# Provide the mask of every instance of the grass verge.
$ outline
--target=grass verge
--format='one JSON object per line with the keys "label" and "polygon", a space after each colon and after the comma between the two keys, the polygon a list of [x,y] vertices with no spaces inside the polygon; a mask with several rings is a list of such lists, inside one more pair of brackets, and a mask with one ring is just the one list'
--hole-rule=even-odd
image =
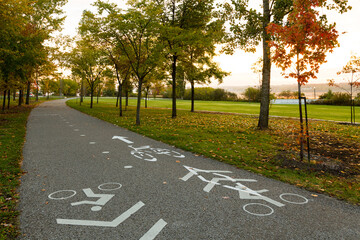
{"label": "grass verge", "polygon": [[[250,114],[259,115],[260,105],[259,103],[238,102],[221,101],[195,101],[195,111],[208,111]],[[308,104],[308,118],[338,121],[350,122],[350,106],[317,105]],[[297,104],[272,104],[270,108],[270,115],[274,116],[291,117],[299,117],[299,110]],[[149,107],[162,108],[172,108],[172,103],[171,99],[151,99],[147,102]],[[177,99],[177,109],[190,110],[191,103],[190,100],[183,100]],[[113,98],[100,98],[100,102],[106,104],[113,106],[116,100]],[[359,116],[355,119],[360,123],[360,107],[358,106],[355,111]],[[136,106],[136,99],[129,99],[129,105]],[[143,99],[142,106],[145,105]]]}
{"label": "grass verge", "polygon": [[180,110],[176,119],[171,119],[171,110],[165,109],[141,109],[142,125],[135,126],[135,108],[129,107],[122,118],[118,116],[118,110],[112,105],[104,103],[95,104],[94,108],[90,109],[87,102],[79,106],[74,100],[66,102],[69,106],[88,114],[152,138],[201,155],[234,165],[238,167],[320,193],[325,193],[355,204],[360,204],[360,152],[360,126],[341,125],[333,122],[310,121],[310,130],[312,153],[310,162],[301,162],[298,158],[298,121],[293,119],[287,119],[271,118],[270,123],[270,129],[265,131],[257,130],[257,118],[249,116],[205,113],[192,113],[188,111]]}
{"label": "grass verge", "polygon": [[18,219],[19,213],[16,208],[19,200],[17,189],[20,183],[19,179],[22,174],[21,168],[22,154],[22,150],[25,138],[26,130],[26,123],[31,110],[37,105],[34,103],[28,106],[13,106],[2,114],[0,110],[0,191],[0,239],[15,239],[19,233],[19,226]]}

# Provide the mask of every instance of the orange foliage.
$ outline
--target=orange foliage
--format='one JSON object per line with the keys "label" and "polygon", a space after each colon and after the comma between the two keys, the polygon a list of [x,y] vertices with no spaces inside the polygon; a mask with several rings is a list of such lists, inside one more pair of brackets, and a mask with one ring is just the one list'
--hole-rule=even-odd
{"label": "orange foliage", "polygon": [[[275,23],[270,23],[267,28],[268,33],[272,35],[274,39],[268,43],[274,50],[272,60],[277,66],[281,68],[285,77],[289,77],[296,78],[298,82],[302,85],[306,84],[310,78],[316,78],[316,73],[318,73],[320,65],[325,62],[326,52],[331,52],[338,44],[337,39],[339,35],[335,28],[335,24],[327,24],[326,19],[319,16],[317,9],[323,5],[324,0],[294,0],[293,11],[288,15],[287,24],[283,26]],[[284,72],[292,67],[295,67],[295,71]]]}

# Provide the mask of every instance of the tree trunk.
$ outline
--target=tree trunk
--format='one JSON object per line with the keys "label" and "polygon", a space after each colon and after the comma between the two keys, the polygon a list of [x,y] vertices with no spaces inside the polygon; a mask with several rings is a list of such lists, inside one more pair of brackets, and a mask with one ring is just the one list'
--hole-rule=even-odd
{"label": "tree trunk", "polygon": [[194,83],[195,82],[191,81],[191,112],[194,112]]}
{"label": "tree trunk", "polygon": [[21,88],[19,91],[19,97],[18,106],[21,106],[23,101],[23,91]]}
{"label": "tree trunk", "polygon": [[116,107],[118,107],[119,98],[120,94],[120,84],[119,82],[118,91],[116,102]]}
{"label": "tree trunk", "polygon": [[30,101],[30,90],[31,84],[29,80],[27,83],[27,90],[26,101],[26,105],[29,105]]}
{"label": "tree trunk", "polygon": [[38,81],[36,81],[36,86],[37,84],[36,91],[36,102],[40,101],[39,100],[39,90]]}
{"label": "tree trunk", "polygon": [[177,56],[175,55],[173,55],[172,72],[172,118],[176,118],[177,114],[176,111],[176,70]]}
{"label": "tree trunk", "polygon": [[140,79],[139,78],[138,89],[137,103],[136,118],[136,125],[140,125],[140,112],[141,100],[141,96],[142,90],[141,92],[142,86],[142,81],[144,80]]}
{"label": "tree trunk", "polygon": [[299,105],[300,123],[300,158],[302,162],[303,160],[304,140],[304,133],[303,118],[302,111],[301,94],[301,86],[299,82],[298,84],[298,93]]}
{"label": "tree trunk", "polygon": [[13,101],[17,100],[16,99],[16,89],[13,89]]}
{"label": "tree trunk", "polygon": [[6,95],[7,91],[5,89],[3,95],[3,100],[2,111],[4,112],[5,111],[6,99]]}
{"label": "tree trunk", "polygon": [[130,91],[126,90],[126,97],[125,110],[127,110],[127,108],[129,105],[129,92]]}
{"label": "tree trunk", "polygon": [[91,95],[90,108],[94,107],[93,106],[93,99],[94,91],[94,87],[92,84],[90,87],[91,93]]}
{"label": "tree trunk", "polygon": [[120,117],[123,116],[122,101],[122,86],[123,85],[119,84],[119,115]]}
{"label": "tree trunk", "polygon": [[80,93],[80,106],[83,101],[83,79],[81,80]]}
{"label": "tree trunk", "polygon": [[8,96],[6,97],[8,97],[8,101],[7,108],[8,110],[10,107],[10,101],[11,97],[10,96],[11,92],[9,88],[8,92]]}
{"label": "tree trunk", "polygon": [[271,68],[270,49],[268,43],[271,37],[267,33],[266,28],[270,22],[270,17],[269,0],[263,0],[263,14],[264,18],[263,23],[263,70],[262,74],[263,78],[262,81],[261,94],[260,113],[259,117],[258,126],[261,129],[267,129],[268,127],[269,116],[270,94],[270,86]]}

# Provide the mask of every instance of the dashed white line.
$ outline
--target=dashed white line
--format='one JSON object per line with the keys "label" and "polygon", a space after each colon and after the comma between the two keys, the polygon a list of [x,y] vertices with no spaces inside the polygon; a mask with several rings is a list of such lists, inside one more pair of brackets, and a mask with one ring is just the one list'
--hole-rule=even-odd
{"label": "dashed white line", "polygon": [[151,227],[139,240],[153,240],[167,224],[163,219],[161,219]]}

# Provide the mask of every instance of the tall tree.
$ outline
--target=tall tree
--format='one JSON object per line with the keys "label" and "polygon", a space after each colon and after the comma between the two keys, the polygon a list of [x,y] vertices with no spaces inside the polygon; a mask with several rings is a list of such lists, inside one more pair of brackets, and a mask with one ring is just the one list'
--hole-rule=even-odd
{"label": "tall tree", "polygon": [[337,38],[338,34],[335,28],[335,24],[328,24],[326,20],[320,16],[318,9],[322,6],[323,0],[294,0],[292,12],[288,15],[287,24],[283,25],[272,23],[267,27],[268,32],[273,35],[275,40],[269,42],[269,46],[273,48],[273,60],[276,65],[282,69],[283,73],[286,78],[290,77],[296,79],[298,83],[298,91],[300,118],[300,135],[301,159],[303,159],[303,139],[304,133],[303,129],[301,99],[301,86],[307,83],[310,78],[316,78],[316,74],[319,70],[321,64],[326,62],[326,54],[338,46]]}
{"label": "tall tree", "polygon": [[95,4],[98,6],[100,16],[105,10],[108,15],[102,19],[102,24],[104,31],[108,32],[117,41],[117,45],[125,55],[133,73],[136,76],[138,91],[136,117],[136,125],[140,125],[140,116],[141,96],[143,83],[146,81],[146,78],[157,66],[163,62],[163,51],[164,47],[162,43],[159,39],[160,35],[159,14],[161,13],[161,9],[157,5],[150,1],[146,0],[136,0],[128,2],[132,5],[123,13],[115,4],[110,4],[99,1]]}
{"label": "tall tree", "polygon": [[97,85],[101,82],[101,78],[106,66],[107,61],[106,57],[101,50],[95,47],[91,43],[88,39],[82,39],[77,41],[77,45],[73,48],[71,52],[64,54],[64,58],[67,66],[71,68],[73,75],[76,75],[83,79],[87,81],[90,89],[90,94],[91,98],[90,103],[90,108],[94,107],[93,106],[93,102],[94,92]]}
{"label": "tall tree", "polygon": [[336,84],[334,80],[329,80],[329,85],[338,87],[344,90],[349,94],[351,102],[351,115],[350,113],[351,119],[351,123],[355,125],[355,107],[353,98],[354,93],[354,89],[360,87],[360,57],[358,56],[353,55],[345,66],[336,74],[346,76],[346,78],[347,82],[350,87],[350,89],[349,90],[344,88],[339,85]]}
{"label": "tall tree", "polygon": [[[246,51],[254,52],[257,46],[262,42],[263,61],[262,78],[260,111],[258,125],[260,129],[268,129],[270,98],[270,88],[271,66],[270,49],[268,43],[271,39],[266,29],[270,23],[283,24],[285,17],[293,10],[293,0],[262,0],[262,10],[261,12],[255,8],[249,7],[249,0],[230,0],[231,3],[227,2],[223,5],[224,9],[223,17],[230,22],[230,33],[228,37],[229,45],[228,43],[227,52],[232,52],[235,48],[240,48]],[[327,1],[322,1],[320,6],[330,9],[334,9],[342,13],[352,8],[348,4],[348,0],[331,0]],[[326,19],[326,15],[322,17]],[[259,5],[261,1],[258,0]]]}
{"label": "tall tree", "polygon": [[214,22],[218,24],[221,23],[215,18],[214,11],[214,0],[205,0],[201,1],[197,0],[157,0],[156,2],[163,8],[161,17],[162,27],[163,25],[162,37],[167,45],[167,52],[171,62],[172,94],[172,117],[175,118],[177,114],[176,111],[176,97],[177,82],[176,84],[177,66],[178,62],[183,60],[181,59],[187,56],[186,48],[191,45],[196,41],[198,41],[197,37],[201,37],[201,35],[194,34],[202,31],[206,31],[206,27]]}

